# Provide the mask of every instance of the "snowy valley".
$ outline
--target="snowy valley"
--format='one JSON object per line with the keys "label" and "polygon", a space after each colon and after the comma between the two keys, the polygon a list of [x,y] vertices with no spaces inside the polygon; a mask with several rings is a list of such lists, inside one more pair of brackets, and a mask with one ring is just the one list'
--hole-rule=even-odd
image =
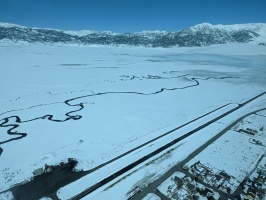
{"label": "snowy valley", "polygon": [[[160,32],[145,32],[130,34],[119,34],[88,31],[79,33],[67,31],[31,28],[1,23],[0,28],[0,50],[1,84],[0,103],[0,199],[28,199],[27,194],[21,192],[20,185],[36,180],[49,172],[36,176],[37,169],[45,169],[45,165],[52,166],[64,165],[73,159],[76,163],[71,173],[83,173],[76,179],[46,195],[37,189],[35,199],[45,197],[63,199],[80,199],[78,195],[114,174],[106,183],[82,196],[85,199],[107,199],[111,195],[116,199],[142,199],[137,195],[149,187],[153,188],[143,193],[143,199],[159,199],[158,193],[171,200],[179,190],[177,198],[185,199],[192,192],[186,188],[193,182],[191,176],[200,176],[195,171],[195,166],[212,175],[199,183],[203,189],[209,184],[212,189],[219,185],[209,182],[219,173],[230,174],[232,182],[219,178],[228,184],[233,185],[229,193],[227,187],[213,192],[213,197],[218,199],[220,195],[233,194],[243,181],[244,187],[249,187],[244,180],[255,175],[258,169],[264,171],[265,156],[266,114],[266,46],[266,24],[232,25],[230,26],[203,24],[174,33]],[[175,177],[185,183],[177,189],[168,186],[175,183]],[[166,178],[156,185],[151,183],[164,177]],[[188,173],[191,179],[182,180]],[[265,180],[260,188],[265,191]],[[208,197],[197,195],[204,200]],[[130,163],[138,163],[130,168]],[[156,195],[150,191],[157,189]]]}

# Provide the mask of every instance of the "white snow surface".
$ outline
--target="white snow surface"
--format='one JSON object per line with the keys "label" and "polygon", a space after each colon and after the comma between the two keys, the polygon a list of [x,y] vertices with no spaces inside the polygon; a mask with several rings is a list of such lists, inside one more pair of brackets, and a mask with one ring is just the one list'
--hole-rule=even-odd
{"label": "white snow surface", "polygon": [[27,27],[15,24],[9,23],[0,22],[0,26],[3,27],[8,27],[6,28],[14,27],[25,28]]}
{"label": "white snow surface", "polygon": [[[266,95],[250,103],[238,110],[230,114],[207,127],[200,130],[195,134],[177,143],[170,148],[164,151],[157,156],[150,159],[121,176],[120,176],[82,199],[87,200],[102,200],[106,199],[113,194],[116,194],[116,199],[127,199],[136,186],[141,187],[145,187],[160,177],[175,165],[186,158],[191,153],[209,140],[218,133],[226,128],[239,118],[249,113],[265,107],[266,99]],[[89,179],[85,177],[78,181],[61,188],[58,192],[59,199],[67,199],[76,194],[79,189],[82,191],[86,185],[88,186]],[[166,136],[170,139],[176,138],[180,133],[189,131],[187,126],[186,128],[175,131],[171,136]],[[217,157],[213,160],[208,161],[216,161]],[[162,144],[166,142],[161,140]],[[190,128],[194,127],[193,123]]]}
{"label": "white snow surface", "polygon": [[235,177],[240,183],[245,177],[247,173],[251,171],[255,166],[257,162],[261,156],[265,151],[265,147],[259,145],[255,145],[249,142],[250,136],[232,131],[228,131],[227,133],[223,135],[220,139],[216,141],[207,148],[193,159],[189,162],[194,163],[199,161],[210,168],[218,169],[219,170],[223,170],[227,173]]}
{"label": "white snow surface", "polygon": [[62,31],[65,33],[70,35],[83,36],[94,33],[97,33],[97,31],[87,30],[73,31],[69,30],[71,31]]}
{"label": "white snow surface", "polygon": [[142,200],[161,200],[161,198],[156,195],[152,193],[150,193],[146,195]]}
{"label": "white snow surface", "polygon": [[[18,136],[6,134],[7,128],[1,127],[0,146],[3,150],[0,159],[0,192],[15,184],[32,178],[34,170],[47,164],[56,164],[69,158],[76,158],[79,162],[76,170],[86,170],[91,169],[137,146],[170,130],[226,104],[233,106],[259,94],[265,90],[265,47],[251,44],[226,45],[198,48],[159,49],[143,48],[85,47],[63,46],[53,46],[38,44],[16,44],[1,42],[0,46],[1,66],[0,83],[1,87],[0,100],[0,124],[5,119],[12,116],[18,116],[25,123],[20,123],[16,131],[26,133],[27,137],[9,142],[4,142]],[[53,115],[53,119],[63,120],[67,118],[66,113],[79,109],[81,104],[85,105],[83,109],[71,114],[83,116],[78,120],[70,120],[63,122],[54,122],[42,117],[48,115]],[[16,123],[14,118],[9,118],[8,124]],[[134,153],[127,156],[128,160],[134,159]],[[63,102],[72,99],[69,103],[75,106],[70,106]],[[158,93],[163,88],[169,89]],[[119,166],[114,166],[114,171]],[[199,82],[197,86],[195,79]]]}
{"label": "white snow surface", "polygon": [[204,29],[217,29],[224,30],[229,32],[242,30],[246,30],[253,31],[259,34],[259,37],[258,37],[251,43],[266,42],[266,24],[264,23],[256,23],[238,24],[228,25],[218,24],[214,25],[209,23],[203,23],[194,26],[190,28],[192,31],[196,31]]}
{"label": "white snow surface", "polygon": [[0,199],[3,200],[14,200],[14,196],[13,196],[12,192],[9,191],[1,194],[0,195]]}
{"label": "white snow surface", "polygon": [[195,30],[203,28],[214,28],[223,29],[228,31],[243,30],[241,29],[256,31],[265,31],[266,27],[266,24],[264,23],[255,23],[237,24],[229,25],[217,24],[213,25],[215,24],[206,23],[203,23],[196,25],[192,27],[191,28]]}

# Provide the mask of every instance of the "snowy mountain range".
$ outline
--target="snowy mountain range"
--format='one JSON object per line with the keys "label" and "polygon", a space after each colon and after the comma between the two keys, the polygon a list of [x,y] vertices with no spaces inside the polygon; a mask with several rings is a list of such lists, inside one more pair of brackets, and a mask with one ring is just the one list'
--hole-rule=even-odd
{"label": "snowy mountain range", "polygon": [[186,47],[205,46],[217,44],[234,43],[247,43],[252,42],[256,44],[265,45],[266,41],[266,24],[264,23],[245,24],[225,25],[214,25],[207,23],[200,24],[186,29],[174,32],[158,31],[146,31],[134,33],[115,33],[108,31],[101,32],[85,30],[79,31],[66,31],[54,29],[30,28],[13,24],[4,23],[0,23],[0,40],[9,40],[15,42],[22,41],[32,43],[46,43],[51,44],[55,43],[66,44],[93,45],[129,46],[161,47]]}

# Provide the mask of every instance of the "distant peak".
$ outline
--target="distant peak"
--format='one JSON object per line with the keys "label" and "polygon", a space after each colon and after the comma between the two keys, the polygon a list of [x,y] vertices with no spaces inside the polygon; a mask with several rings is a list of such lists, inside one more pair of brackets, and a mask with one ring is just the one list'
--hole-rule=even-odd
{"label": "distant peak", "polygon": [[199,27],[206,26],[213,26],[213,24],[205,22],[197,25],[194,26],[198,27],[197,26]]}
{"label": "distant peak", "polygon": [[13,27],[26,28],[27,28],[27,27],[15,24],[10,23],[6,23],[0,22],[0,26],[3,27],[7,27],[8,28]]}
{"label": "distant peak", "polygon": [[216,28],[215,25],[208,23],[205,22],[205,23],[198,24],[189,28],[190,30],[195,31],[207,30]]}
{"label": "distant peak", "polygon": [[[55,29],[39,28],[31,28],[9,23],[0,23],[0,28],[1,40],[10,40],[15,42],[20,41],[25,41],[31,43],[37,43],[54,44],[54,43],[86,45],[107,45],[118,46],[120,45],[154,47],[180,47],[184,46],[188,47],[199,46],[206,46],[215,44],[236,43],[249,43],[247,42],[260,43],[266,41],[266,24],[259,23],[249,24],[245,24],[223,25],[219,24],[215,25],[208,23],[202,23],[183,30],[174,32],[158,31],[147,31],[128,33],[116,33],[109,31],[92,31],[88,30],[74,31],[76,30],[68,31]],[[16,30],[14,32],[14,26]]]}

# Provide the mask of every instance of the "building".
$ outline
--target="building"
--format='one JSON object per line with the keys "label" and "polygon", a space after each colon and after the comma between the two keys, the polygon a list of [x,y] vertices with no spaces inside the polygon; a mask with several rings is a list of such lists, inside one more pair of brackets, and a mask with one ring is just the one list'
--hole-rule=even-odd
{"label": "building", "polygon": [[34,169],[33,174],[36,176],[43,174],[44,172],[42,168],[39,168],[35,170]]}
{"label": "building", "polygon": [[231,176],[226,173],[227,172],[222,171],[218,174],[220,175],[226,179],[226,180],[230,180],[231,178]]}

